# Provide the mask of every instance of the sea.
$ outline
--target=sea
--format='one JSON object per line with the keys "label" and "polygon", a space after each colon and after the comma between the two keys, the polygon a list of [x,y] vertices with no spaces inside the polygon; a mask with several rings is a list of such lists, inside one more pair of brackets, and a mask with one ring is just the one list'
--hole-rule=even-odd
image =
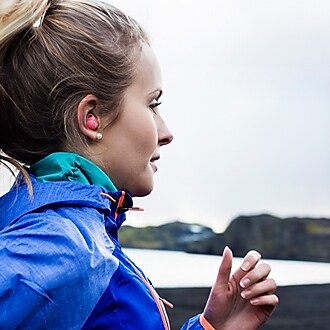
{"label": "sea", "polygon": [[[192,254],[183,252],[145,249],[133,249],[125,248],[124,251],[133,261],[139,267],[140,267],[156,288],[193,287],[211,287],[215,280],[222,257],[218,256],[197,254]],[[330,284],[330,263],[311,262],[299,261],[265,259],[261,262],[266,262],[270,265],[272,270],[269,277],[274,278],[279,286],[285,286],[315,284]],[[242,258],[234,258],[233,263],[233,270],[237,269],[242,263]]]}

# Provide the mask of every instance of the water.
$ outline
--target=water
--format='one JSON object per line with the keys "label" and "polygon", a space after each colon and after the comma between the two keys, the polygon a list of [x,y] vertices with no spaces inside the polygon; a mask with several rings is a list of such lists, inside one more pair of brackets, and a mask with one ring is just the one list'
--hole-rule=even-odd
{"label": "water", "polygon": [[[220,262],[221,262],[221,256],[200,255],[174,251],[151,250],[135,249],[124,249],[125,253],[138,265],[151,280],[155,287],[161,288],[182,287],[210,287],[214,283]],[[279,286],[311,284],[321,284],[330,283],[330,263],[307,262],[295,261],[273,260],[264,260],[271,266],[272,270],[270,277],[274,278]],[[234,258],[233,269],[239,267],[243,258]]]}

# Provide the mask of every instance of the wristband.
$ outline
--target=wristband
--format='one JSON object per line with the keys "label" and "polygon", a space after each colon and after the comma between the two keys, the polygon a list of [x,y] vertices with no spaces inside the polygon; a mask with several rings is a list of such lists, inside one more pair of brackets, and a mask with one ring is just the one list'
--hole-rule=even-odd
{"label": "wristband", "polygon": [[205,318],[203,314],[201,314],[200,318],[200,322],[202,326],[205,330],[216,330]]}

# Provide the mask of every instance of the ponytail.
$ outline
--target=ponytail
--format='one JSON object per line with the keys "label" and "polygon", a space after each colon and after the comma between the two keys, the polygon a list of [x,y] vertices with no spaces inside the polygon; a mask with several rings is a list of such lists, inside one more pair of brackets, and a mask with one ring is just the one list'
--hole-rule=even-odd
{"label": "ponytail", "polygon": [[[0,3],[0,51],[5,43],[23,30],[32,27],[33,24],[41,18],[48,5],[48,0],[2,0]],[[23,165],[13,158],[0,153],[0,164],[7,168],[12,175],[16,176],[10,165],[11,165],[21,172],[27,185],[30,196],[33,194],[32,185],[29,175]]]}
{"label": "ponytail", "polygon": [[0,45],[1,45],[18,33],[27,28],[32,27],[34,23],[38,21],[42,16],[46,9],[48,5],[48,0],[2,0],[0,3]]}
{"label": "ponytail", "polygon": [[27,185],[28,191],[31,198],[32,198],[33,194],[33,189],[31,180],[28,173],[24,167],[19,162],[12,158],[4,155],[0,153],[0,164],[7,168],[10,173],[15,177],[16,175],[15,173],[10,166],[11,165],[21,172],[25,181]]}

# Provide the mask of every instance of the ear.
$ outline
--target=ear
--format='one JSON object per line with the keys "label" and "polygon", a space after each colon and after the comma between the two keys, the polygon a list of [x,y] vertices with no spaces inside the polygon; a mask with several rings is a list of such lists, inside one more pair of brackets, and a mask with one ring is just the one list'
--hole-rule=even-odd
{"label": "ear", "polygon": [[77,113],[78,125],[81,133],[92,140],[98,140],[98,134],[101,134],[97,131],[100,126],[100,119],[97,115],[98,100],[96,96],[89,94],[82,99],[79,104],[77,109]]}

